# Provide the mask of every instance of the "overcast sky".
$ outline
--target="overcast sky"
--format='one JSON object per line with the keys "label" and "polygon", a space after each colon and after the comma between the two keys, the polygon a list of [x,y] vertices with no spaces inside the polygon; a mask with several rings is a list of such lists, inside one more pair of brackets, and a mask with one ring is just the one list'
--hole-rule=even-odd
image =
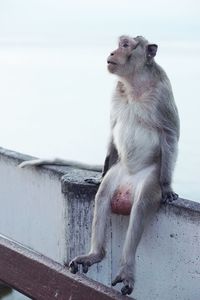
{"label": "overcast sky", "polygon": [[156,0],[147,1],[141,0],[137,1],[129,0],[114,0],[88,1],[40,0],[0,0],[0,41],[19,42],[29,41],[39,43],[52,42],[63,43],[100,44],[115,38],[121,34],[142,35],[153,41],[175,41],[173,42],[188,41],[199,42],[200,38],[200,2],[197,0],[184,0],[180,1],[166,0],[162,1]]}
{"label": "overcast sky", "polygon": [[106,72],[106,58],[111,50],[115,49],[117,37],[122,34],[127,34],[132,36],[143,35],[151,42],[158,44],[159,49],[156,61],[163,66],[170,78],[181,118],[181,139],[179,145],[179,157],[175,177],[176,188],[184,198],[199,200],[199,160],[200,138],[194,134],[199,131],[199,114],[200,106],[199,102],[200,38],[200,0],[184,0],[180,1],[168,0],[137,0],[89,0],[85,1],[43,0],[0,0],[0,80],[1,84],[0,95],[1,104],[0,117],[0,140],[3,147],[40,157],[47,157],[56,156],[91,163],[102,163],[105,156],[108,135],[110,98],[115,78]]}

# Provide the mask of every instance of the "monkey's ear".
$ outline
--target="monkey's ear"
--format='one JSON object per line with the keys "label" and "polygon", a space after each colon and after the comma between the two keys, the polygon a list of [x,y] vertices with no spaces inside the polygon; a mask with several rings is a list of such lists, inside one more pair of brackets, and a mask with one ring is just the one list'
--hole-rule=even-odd
{"label": "monkey's ear", "polygon": [[154,56],[155,58],[155,54],[156,56],[158,46],[155,44],[148,44],[147,47],[146,51],[147,53],[147,59],[150,61]]}

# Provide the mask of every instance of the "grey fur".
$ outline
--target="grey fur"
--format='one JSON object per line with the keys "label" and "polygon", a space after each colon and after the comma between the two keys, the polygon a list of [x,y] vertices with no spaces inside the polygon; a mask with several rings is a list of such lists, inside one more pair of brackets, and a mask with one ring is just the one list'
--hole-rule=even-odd
{"label": "grey fur", "polygon": [[153,215],[158,208],[161,201],[171,201],[178,197],[171,189],[172,175],[177,155],[177,147],[179,136],[179,119],[169,79],[164,71],[154,60],[158,45],[148,43],[146,39],[140,36],[133,38],[123,35],[119,40],[119,47],[108,56],[108,70],[119,77],[112,101],[111,116],[111,136],[103,174],[104,175],[95,199],[95,208],[92,229],[91,248],[89,254],[73,259],[69,265],[72,272],[77,272],[79,263],[83,266],[83,271],[87,271],[89,266],[102,260],[105,253],[105,232],[107,219],[110,213],[110,203],[115,192],[123,186],[128,187],[131,194],[132,206],[129,223],[121,260],[121,267],[117,276],[113,281],[113,285],[123,281],[122,294],[129,294],[133,291],[134,278],[135,253],[147,220]]}
{"label": "grey fur", "polygon": [[52,159],[37,159],[26,161],[23,162],[18,165],[19,168],[23,168],[29,166],[33,166],[50,165],[54,165],[67,166],[79,169],[86,170],[90,170],[102,172],[102,166],[95,165],[91,165],[83,163],[76,161],[66,160],[58,158],[54,158]]}

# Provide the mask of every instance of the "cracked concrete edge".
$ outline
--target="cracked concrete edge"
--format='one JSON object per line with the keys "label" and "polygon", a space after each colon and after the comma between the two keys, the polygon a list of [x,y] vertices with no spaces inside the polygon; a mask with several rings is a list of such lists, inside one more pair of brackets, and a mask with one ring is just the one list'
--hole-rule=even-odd
{"label": "cracked concrete edge", "polygon": [[[60,176],[62,192],[65,194],[70,193],[75,193],[77,196],[83,193],[88,195],[91,200],[96,192],[98,188],[98,184],[92,184],[87,182],[86,179],[93,179],[98,180],[101,176],[100,172],[77,169],[70,167],[54,166],[46,165],[39,167],[34,167],[33,170],[40,171],[50,172],[51,176],[52,175]],[[200,219],[200,203],[193,201],[185,199],[180,198],[170,204],[162,205],[160,210],[166,213],[171,211],[177,215],[183,215],[184,217],[195,218]],[[0,159],[14,160],[16,163],[16,165],[25,160],[33,159],[33,157],[28,155],[5,149],[0,146]]]}

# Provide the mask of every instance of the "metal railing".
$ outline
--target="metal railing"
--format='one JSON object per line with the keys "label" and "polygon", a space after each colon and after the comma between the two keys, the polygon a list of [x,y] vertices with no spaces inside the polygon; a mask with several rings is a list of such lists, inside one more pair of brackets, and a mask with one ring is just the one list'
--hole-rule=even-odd
{"label": "metal railing", "polygon": [[115,299],[120,300],[130,299],[129,297],[123,296],[118,292],[112,289],[85,277],[84,275],[72,275],[67,268],[60,264],[18,243],[11,240],[4,236],[0,235],[0,280],[7,285],[32,299],[43,300],[57,299],[58,300],[110,300]]}

